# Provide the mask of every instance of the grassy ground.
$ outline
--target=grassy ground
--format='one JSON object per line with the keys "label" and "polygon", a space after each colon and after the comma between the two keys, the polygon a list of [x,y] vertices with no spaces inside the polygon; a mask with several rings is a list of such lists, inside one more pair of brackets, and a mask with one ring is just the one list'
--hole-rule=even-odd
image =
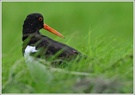
{"label": "grassy ground", "polygon": [[[2,89],[2,93],[133,93],[133,3],[127,3],[129,2],[121,3],[91,3],[44,3],[17,3],[3,3],[2,6]],[[66,39],[62,39],[55,36],[41,29],[42,34],[44,34],[56,40],[67,44],[75,48],[90,58],[86,60],[82,60],[79,62],[69,62],[67,66],[61,65],[56,68],[39,63],[26,64],[22,55],[22,43],[21,39],[22,35],[22,26],[25,18],[29,13],[37,12],[42,13],[45,18],[45,22],[60,32],[64,35]]]}

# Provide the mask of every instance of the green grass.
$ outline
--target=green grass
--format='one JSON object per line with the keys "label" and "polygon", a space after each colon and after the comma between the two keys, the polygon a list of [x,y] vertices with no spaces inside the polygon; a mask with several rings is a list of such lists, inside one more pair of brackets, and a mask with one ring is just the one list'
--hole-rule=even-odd
{"label": "green grass", "polygon": [[[102,2],[70,3],[32,3],[8,3],[4,2],[6,3],[2,3],[2,92],[5,93],[133,93],[133,3],[129,3],[127,2],[123,3],[116,2],[118,3],[112,2],[108,3],[106,2]],[[55,36],[41,29],[42,34],[46,35],[56,40],[67,44],[75,48],[81,52],[90,58],[86,60],[83,59],[79,62],[69,62],[65,67],[65,64],[55,67],[49,65],[47,66],[41,63],[30,63],[26,64],[22,54],[22,43],[21,39],[22,35],[22,28],[23,22],[26,16],[33,12],[38,12],[42,13],[45,18],[45,22],[60,32],[64,35],[66,39],[62,39]]]}

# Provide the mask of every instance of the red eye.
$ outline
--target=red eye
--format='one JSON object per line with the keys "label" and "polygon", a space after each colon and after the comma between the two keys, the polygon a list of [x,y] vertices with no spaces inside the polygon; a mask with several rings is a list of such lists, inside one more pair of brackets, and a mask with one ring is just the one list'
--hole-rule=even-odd
{"label": "red eye", "polygon": [[41,21],[44,19],[41,17],[40,16],[38,20]]}

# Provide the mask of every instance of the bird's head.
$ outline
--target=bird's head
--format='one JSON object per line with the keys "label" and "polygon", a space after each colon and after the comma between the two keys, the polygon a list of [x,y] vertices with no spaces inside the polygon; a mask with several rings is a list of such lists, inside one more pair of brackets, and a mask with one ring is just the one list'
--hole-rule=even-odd
{"label": "bird's head", "polygon": [[44,23],[44,19],[42,15],[39,13],[31,13],[33,14],[29,14],[26,18],[23,25],[23,33],[27,34],[27,33],[31,34],[29,33],[34,33],[39,31],[39,30],[43,28],[44,29],[62,38],[64,38],[64,36],[60,33],[54,29],[52,28],[48,25]]}

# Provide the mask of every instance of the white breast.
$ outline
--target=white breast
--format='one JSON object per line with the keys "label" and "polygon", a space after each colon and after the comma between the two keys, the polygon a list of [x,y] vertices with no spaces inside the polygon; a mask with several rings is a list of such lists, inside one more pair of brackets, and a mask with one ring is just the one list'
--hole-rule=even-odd
{"label": "white breast", "polygon": [[36,59],[32,56],[30,56],[30,53],[37,52],[36,47],[34,46],[30,46],[28,45],[25,50],[24,55],[24,56],[26,63],[29,62],[35,61],[33,60]]}

